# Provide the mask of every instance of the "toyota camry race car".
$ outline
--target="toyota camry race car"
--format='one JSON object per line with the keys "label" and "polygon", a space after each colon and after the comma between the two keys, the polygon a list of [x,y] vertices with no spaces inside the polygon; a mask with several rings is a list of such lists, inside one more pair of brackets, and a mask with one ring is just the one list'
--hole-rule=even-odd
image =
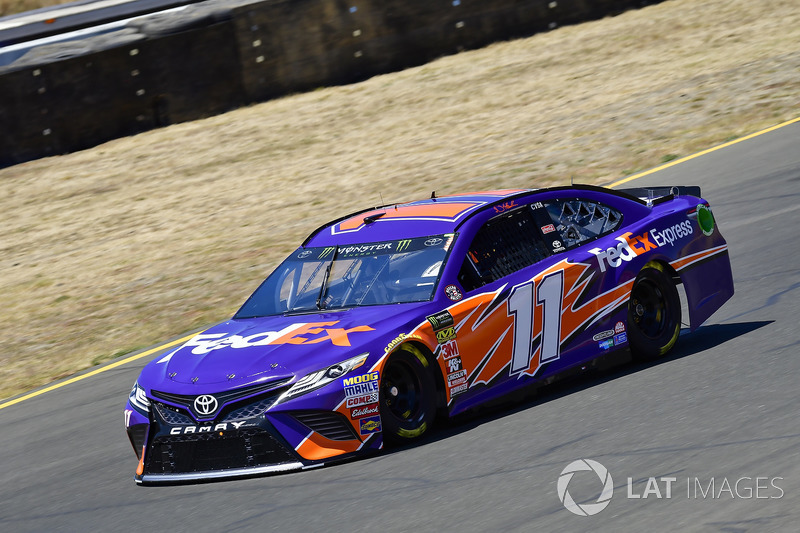
{"label": "toyota camry race car", "polygon": [[619,349],[644,359],[663,356],[676,344],[681,326],[681,304],[676,285],[683,283],[692,331],[714,313],[734,292],[727,246],[698,187],[672,187],[620,190],[578,185],[536,190],[503,190],[454,195],[374,208],[338,219],[314,231],[258,288],[232,318],[197,335],[183,345],[147,364],[133,387],[124,413],[127,432],[139,460],[134,480],[141,484],[171,483],[262,474],[309,468],[382,448],[385,442],[407,442],[429,431],[437,416],[452,416],[532,385],[544,383]]}

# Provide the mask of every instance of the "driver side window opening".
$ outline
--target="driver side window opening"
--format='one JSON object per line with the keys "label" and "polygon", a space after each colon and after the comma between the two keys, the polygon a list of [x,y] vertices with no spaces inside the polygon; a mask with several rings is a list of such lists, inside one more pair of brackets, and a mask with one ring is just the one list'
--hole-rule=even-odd
{"label": "driver side window opening", "polygon": [[458,277],[459,281],[465,290],[469,291],[499,279],[533,264],[549,256],[549,251],[542,241],[535,221],[530,208],[525,206],[510,212],[505,213],[490,220],[478,231],[470,246]]}

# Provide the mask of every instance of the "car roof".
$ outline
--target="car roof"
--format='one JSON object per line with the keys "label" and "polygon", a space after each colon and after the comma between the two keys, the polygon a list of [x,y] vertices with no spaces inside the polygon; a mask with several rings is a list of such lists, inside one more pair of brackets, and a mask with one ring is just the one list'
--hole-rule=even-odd
{"label": "car roof", "polygon": [[352,244],[410,238],[442,234],[453,233],[469,218],[491,207],[514,208],[516,199],[534,193],[552,191],[592,191],[621,196],[640,203],[638,198],[615,190],[586,185],[567,186],[542,189],[511,189],[471,192],[437,197],[434,192],[428,199],[368,208],[327,223],[311,233],[303,243],[303,247],[314,247]]}

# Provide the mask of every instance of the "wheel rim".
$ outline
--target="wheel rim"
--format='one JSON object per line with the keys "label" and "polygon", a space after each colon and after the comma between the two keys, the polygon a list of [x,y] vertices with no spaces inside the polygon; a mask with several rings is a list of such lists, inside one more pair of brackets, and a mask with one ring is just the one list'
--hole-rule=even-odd
{"label": "wheel rim", "polygon": [[652,339],[657,339],[664,333],[668,318],[666,297],[657,285],[648,280],[643,280],[634,287],[631,299],[631,315],[636,326],[642,334]]}
{"label": "wheel rim", "polygon": [[406,422],[415,420],[422,410],[421,394],[422,384],[412,368],[404,362],[400,361],[390,363],[384,371],[382,382],[382,389],[384,402],[389,414],[401,421]]}

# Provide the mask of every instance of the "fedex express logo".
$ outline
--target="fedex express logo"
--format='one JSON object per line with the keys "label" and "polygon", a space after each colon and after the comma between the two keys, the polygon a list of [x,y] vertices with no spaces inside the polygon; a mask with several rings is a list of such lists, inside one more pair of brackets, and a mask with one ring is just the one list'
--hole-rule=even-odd
{"label": "fedex express logo", "polygon": [[615,268],[619,267],[623,261],[627,262],[646,252],[667,245],[673,246],[674,242],[693,233],[691,221],[687,220],[661,231],[654,229],[635,237],[630,231],[616,238],[619,244],[604,250],[598,247],[588,251],[597,256],[601,273],[606,271],[606,263]]}
{"label": "fedex express logo", "polygon": [[277,331],[268,331],[256,333],[245,337],[238,335],[230,335],[226,333],[210,334],[199,334],[186,343],[183,347],[192,347],[191,353],[199,355],[206,354],[213,350],[229,347],[234,348],[245,348],[255,346],[292,344],[297,345],[314,344],[329,340],[334,346],[350,347],[349,334],[356,332],[375,331],[372,327],[364,325],[346,329],[332,327],[340,321],[328,321],[330,322],[296,323]]}

